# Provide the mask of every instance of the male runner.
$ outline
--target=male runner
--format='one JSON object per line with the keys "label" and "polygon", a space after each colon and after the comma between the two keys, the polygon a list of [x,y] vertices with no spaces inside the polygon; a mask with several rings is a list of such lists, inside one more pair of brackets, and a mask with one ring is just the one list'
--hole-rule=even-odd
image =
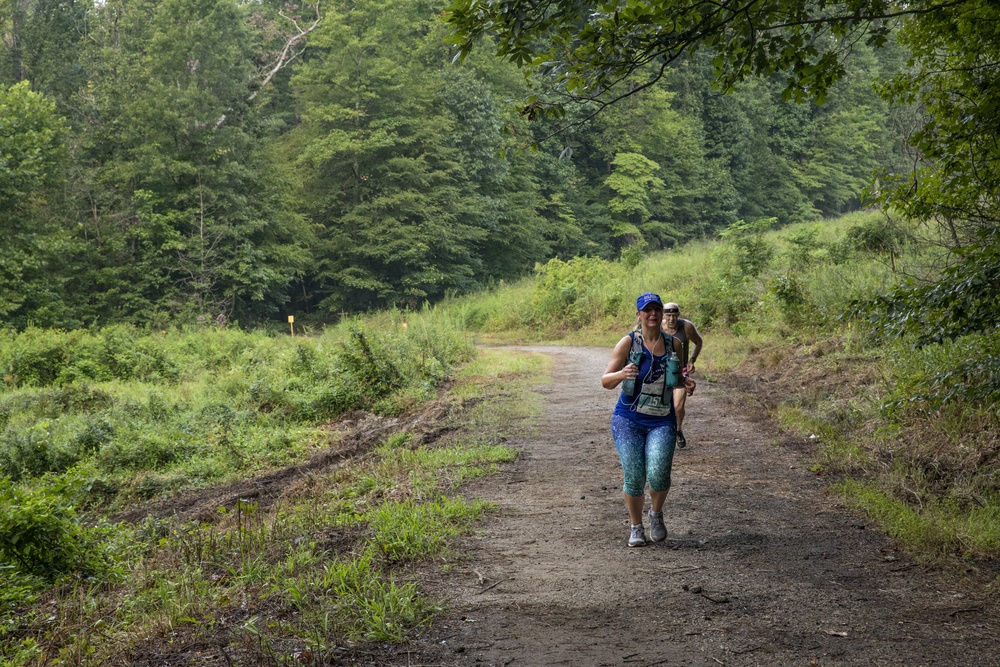
{"label": "male runner", "polygon": [[[683,355],[681,360],[684,376],[688,377],[694,373],[696,360],[700,352],[703,342],[694,324],[688,320],[680,318],[679,308],[678,304],[671,302],[664,305],[663,330],[679,339],[682,343]],[[682,424],[685,412],[685,403],[688,392],[687,386],[680,386],[673,389],[673,398],[675,407],[677,427],[677,446],[683,449],[686,445],[686,440],[682,431]],[[689,351],[689,343],[694,344],[694,349]]]}

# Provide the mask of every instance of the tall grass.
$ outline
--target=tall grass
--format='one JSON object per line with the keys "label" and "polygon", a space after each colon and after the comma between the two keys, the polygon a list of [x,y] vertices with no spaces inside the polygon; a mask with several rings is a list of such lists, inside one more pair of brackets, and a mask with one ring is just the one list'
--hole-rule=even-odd
{"label": "tall grass", "polygon": [[471,345],[463,332],[443,319],[416,318],[412,326],[401,327],[402,313],[390,313],[364,326],[358,323],[309,338],[272,337],[257,333],[215,329],[146,333],[121,327],[95,332],[26,331],[19,334],[7,332],[0,341],[0,368],[5,376],[0,395],[0,474],[24,483],[46,474],[63,474],[75,468],[101,471],[105,491],[125,502],[136,496],[148,497],[295,461],[323,442],[326,436],[315,427],[350,410],[362,408],[391,415],[433,395],[455,365],[471,357]]}
{"label": "tall grass", "polygon": [[[721,240],[696,241],[679,248],[650,254],[634,265],[592,258],[553,260],[537,267],[534,278],[447,302],[437,310],[454,315],[485,340],[514,340],[606,344],[634,323],[635,296],[647,290],[680,304],[683,316],[714,332],[734,333],[745,339],[762,341],[787,336],[801,329],[837,330],[841,316],[853,301],[875,296],[894,279],[888,260],[850,240],[850,230],[878,226],[884,217],[878,212],[863,212],[835,220],[795,225],[760,234],[759,243],[740,246]],[[751,274],[746,271],[748,253],[766,254],[765,270]],[[894,256],[897,271],[917,264],[918,256]]]}
{"label": "tall grass", "polygon": [[435,396],[441,384],[474,353],[469,337],[453,316],[429,311],[415,315],[389,311],[367,321],[353,320],[317,336],[295,338],[213,327],[152,332],[121,326],[95,331],[0,331],[0,551],[0,569],[5,575],[0,596],[10,604],[27,601],[48,586],[76,576],[113,576],[129,559],[121,549],[112,548],[114,530],[102,523],[102,517],[146,499],[245,477],[302,460],[313,451],[333,444],[324,423],[354,409],[394,416]]}
{"label": "tall grass", "polygon": [[[305,478],[279,502],[265,509],[245,500],[220,510],[214,522],[202,524],[165,519],[100,527],[100,551],[87,552],[104,558],[97,568],[58,573],[59,587],[45,587],[45,575],[25,575],[17,567],[3,565],[0,599],[0,654],[8,665],[48,664],[59,661],[80,665],[121,664],[150,652],[166,659],[189,643],[217,646],[233,664],[327,664],[348,660],[353,643],[402,641],[427,625],[442,606],[426,595],[406,564],[418,561],[429,567],[446,567],[462,555],[452,552],[454,536],[474,529],[476,520],[492,509],[487,502],[465,499],[455,491],[463,480],[488,474],[517,455],[503,441],[523,433],[523,415],[534,413],[529,379],[540,375],[542,359],[492,350],[457,375],[452,400],[471,407],[439,425],[447,435],[431,445],[406,432],[395,433],[368,452],[330,471]],[[470,349],[460,340],[453,346],[434,336],[431,325],[397,312],[399,329],[428,344],[411,345],[426,356],[398,351],[392,363],[453,363]],[[327,342],[321,341],[276,341],[275,359],[290,367],[322,368],[323,355],[300,357],[299,348]],[[59,476],[51,474],[16,484],[8,481],[6,488],[36,494]],[[372,351],[382,344],[379,334],[365,337]],[[69,513],[55,518],[86,531]],[[406,384],[395,391],[405,394],[415,385]],[[90,493],[79,488],[74,503]],[[368,322],[365,331],[387,325]],[[503,376],[503,387],[492,380]]]}

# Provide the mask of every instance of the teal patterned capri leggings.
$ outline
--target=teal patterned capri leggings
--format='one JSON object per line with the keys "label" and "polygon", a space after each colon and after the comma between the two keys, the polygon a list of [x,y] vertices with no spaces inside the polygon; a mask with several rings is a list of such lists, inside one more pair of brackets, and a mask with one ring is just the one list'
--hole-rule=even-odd
{"label": "teal patterned capri leggings", "polygon": [[651,427],[642,425],[619,415],[612,415],[611,424],[611,432],[620,458],[624,476],[623,491],[631,497],[644,495],[647,480],[652,490],[659,492],[668,490],[671,483],[671,471],[676,439],[675,424],[671,421],[661,426]]}

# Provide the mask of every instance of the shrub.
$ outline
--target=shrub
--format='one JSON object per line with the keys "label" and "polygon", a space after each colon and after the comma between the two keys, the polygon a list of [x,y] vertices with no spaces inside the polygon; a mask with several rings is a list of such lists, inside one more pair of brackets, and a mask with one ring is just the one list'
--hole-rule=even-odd
{"label": "shrub", "polygon": [[580,257],[564,262],[556,258],[536,268],[536,279],[531,298],[532,319],[537,324],[565,323],[572,325],[587,324],[604,314],[603,305],[585,297],[599,286],[609,283],[621,270],[616,264],[597,258]]}
{"label": "shrub", "polygon": [[813,226],[808,228],[790,231],[785,237],[789,247],[785,254],[788,258],[790,265],[794,268],[806,267],[822,258],[826,250],[826,245],[818,239],[820,230],[819,226]]}
{"label": "shrub", "polygon": [[75,572],[89,574],[101,568],[98,542],[92,533],[80,525],[65,489],[57,485],[30,490],[17,486],[7,477],[0,480],[0,559],[7,564],[13,565],[23,573],[53,580],[60,575]]}
{"label": "shrub", "polygon": [[867,218],[848,229],[845,239],[850,246],[859,251],[893,258],[899,255],[907,239],[907,235],[889,219],[883,216]]}
{"label": "shrub", "polygon": [[61,386],[82,381],[96,381],[168,378],[175,379],[178,374],[176,365],[169,357],[164,347],[148,335],[142,335],[132,327],[116,326],[104,329],[97,333],[78,331],[69,332],[29,328],[19,334],[11,334],[0,348],[0,366],[3,370],[5,384],[15,387],[30,387]]}
{"label": "shrub", "polygon": [[995,409],[1000,403],[1000,334],[972,335],[935,345],[918,348],[909,346],[904,342],[898,343],[893,366],[893,392],[884,406],[890,415],[906,412],[934,412],[946,404],[955,402],[963,404],[970,414],[978,410],[988,413],[995,410],[994,417],[1000,419],[1000,410]]}
{"label": "shrub", "polygon": [[7,475],[16,481],[25,478],[35,477],[50,472],[62,472],[74,465],[82,457],[82,452],[72,441],[65,437],[64,428],[60,428],[61,424],[46,420],[42,420],[26,428],[16,428],[8,427],[0,436],[0,474]]}
{"label": "shrub", "polygon": [[719,235],[729,243],[732,259],[737,275],[747,277],[754,277],[759,275],[767,269],[775,254],[775,249],[772,243],[764,238],[764,232],[775,224],[777,218],[764,218],[750,223],[739,221],[730,226]]}
{"label": "shrub", "polygon": [[122,380],[145,379],[161,377],[174,379],[178,374],[176,367],[168,357],[165,350],[148,336],[139,336],[132,327],[117,326],[102,330],[101,337],[100,361],[111,377]]}
{"label": "shrub", "polygon": [[12,416],[28,414],[38,419],[54,419],[67,414],[92,412],[110,407],[114,402],[113,396],[103,390],[93,389],[86,385],[71,385],[60,388],[22,392],[13,394],[0,401],[0,426],[6,426]]}
{"label": "shrub", "polygon": [[6,384],[16,387],[27,386],[45,386],[53,383],[65,366],[68,352],[67,345],[67,335],[63,332],[29,328],[23,332],[8,339],[2,347],[3,353],[2,359],[4,380]]}
{"label": "shrub", "polygon": [[109,470],[157,470],[175,461],[180,461],[191,455],[196,446],[183,432],[167,430],[154,424],[146,427],[132,428],[115,439],[101,450],[99,459],[102,465]]}
{"label": "shrub", "polygon": [[338,383],[323,387],[307,402],[301,406],[295,415],[303,421],[320,421],[332,419],[360,406],[362,402],[360,394]]}
{"label": "shrub", "polygon": [[783,273],[772,278],[769,285],[769,289],[776,297],[781,311],[786,321],[795,324],[807,322],[814,313],[808,298],[798,277],[792,273]]}
{"label": "shrub", "polygon": [[337,356],[338,365],[350,378],[349,383],[358,393],[370,400],[375,400],[403,386],[403,376],[386,347],[376,340],[372,340],[362,329],[356,328],[351,330],[349,339],[342,344],[341,352]]}
{"label": "shrub", "polygon": [[[0,563],[0,612],[0,622],[4,621],[7,615],[21,607],[31,604],[37,599],[39,590],[43,588],[44,580],[34,576],[25,574],[18,569],[15,565],[7,563]],[[0,625],[0,636],[3,636],[3,629]]]}
{"label": "shrub", "polygon": [[695,306],[702,319],[698,324],[707,327],[717,325],[732,326],[753,309],[757,299],[755,285],[746,278],[714,277],[705,280],[697,290],[695,296]]}
{"label": "shrub", "polygon": [[638,266],[645,257],[649,249],[649,244],[645,240],[640,238],[639,240],[632,243],[622,249],[620,255],[621,264],[630,269],[633,269]]}

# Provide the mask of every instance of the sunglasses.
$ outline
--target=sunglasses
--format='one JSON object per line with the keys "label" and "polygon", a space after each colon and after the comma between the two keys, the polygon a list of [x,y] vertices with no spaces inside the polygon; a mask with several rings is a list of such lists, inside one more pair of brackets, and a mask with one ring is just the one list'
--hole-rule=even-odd
{"label": "sunglasses", "polygon": [[666,314],[679,314],[679,309],[674,308],[672,309],[665,309],[664,312]]}

